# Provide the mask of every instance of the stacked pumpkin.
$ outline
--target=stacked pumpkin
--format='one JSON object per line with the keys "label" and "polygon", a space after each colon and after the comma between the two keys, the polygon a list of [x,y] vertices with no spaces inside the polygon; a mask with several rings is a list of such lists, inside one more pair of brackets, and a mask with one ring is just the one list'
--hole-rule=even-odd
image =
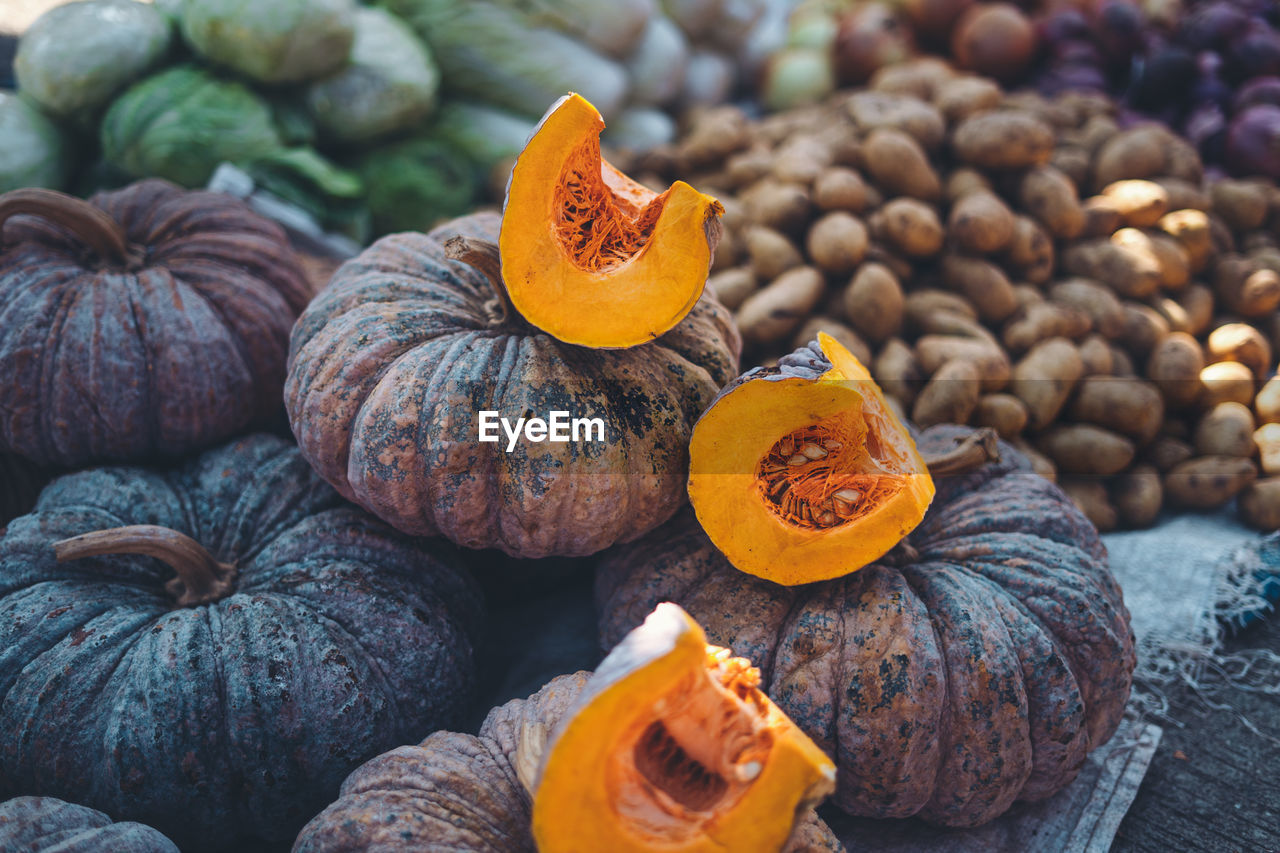
{"label": "stacked pumpkin", "polygon": [[[347,263],[312,301],[279,232],[231,201],[151,182],[85,203],[46,193],[9,195],[0,290],[30,300],[33,323],[0,333],[0,380],[22,395],[0,423],[3,449],[49,465],[142,461],[59,476],[0,540],[0,627],[10,651],[0,671],[3,792],[60,797],[158,828],[192,850],[290,838],[363,760],[447,726],[467,703],[479,606],[475,585],[441,537],[468,548],[495,547],[516,558],[604,556],[598,581],[603,641],[616,648],[593,676],[572,676],[492,713],[477,736],[442,733],[374,759],[346,779],[341,799],[304,829],[297,848],[566,849],[560,833],[588,820],[619,849],[740,849],[744,831],[764,850],[837,848],[808,808],[832,789],[845,811],[972,825],[1062,788],[1119,721],[1134,660],[1126,613],[1094,530],[1060,491],[991,434],[937,428],[918,437],[901,425],[861,364],[830,337],[734,380],[741,343],[729,313],[703,288],[718,239],[720,203],[679,181],[657,195],[600,159],[601,116],[580,96],[555,104],[515,164],[502,217],[479,213],[426,234],[390,235]],[[562,412],[601,423],[601,440],[559,441],[531,417]],[[282,395],[296,442],[244,430],[271,423]]]}

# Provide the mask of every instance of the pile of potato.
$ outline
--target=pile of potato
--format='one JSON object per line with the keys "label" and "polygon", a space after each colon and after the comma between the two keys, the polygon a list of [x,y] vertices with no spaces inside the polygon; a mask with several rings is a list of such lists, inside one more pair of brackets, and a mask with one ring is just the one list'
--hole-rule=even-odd
{"label": "pile of potato", "polygon": [[882,70],[867,88],[753,121],[733,106],[692,114],[679,142],[622,164],[655,186],[682,177],[725,203],[725,232],[708,284],[735,313],[747,346],[744,363],[766,363],[825,329],[864,361],[895,404],[921,427],[944,421],[992,426],[1025,451],[1045,475],[1055,478],[1101,529],[1149,526],[1163,506],[1208,510],[1236,498],[1243,520],[1264,530],[1280,527],[1280,379],[1270,379],[1280,335],[1280,192],[1271,182],[1230,180],[1208,183],[1192,146],[1157,124],[1120,128],[1113,103],[1097,94],[1068,94],[1049,100],[1032,93],[1005,93],[994,81],[955,71],[938,60],[924,59]]}

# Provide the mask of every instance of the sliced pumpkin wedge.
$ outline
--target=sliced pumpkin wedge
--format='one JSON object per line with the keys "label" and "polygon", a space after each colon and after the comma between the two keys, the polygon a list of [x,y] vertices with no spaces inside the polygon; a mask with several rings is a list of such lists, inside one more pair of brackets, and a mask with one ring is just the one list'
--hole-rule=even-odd
{"label": "sliced pumpkin wedge", "polygon": [[759,690],[760,671],[725,648],[708,645],[702,628],[678,605],[663,602],[605,658],[547,744],[534,790],[533,831],[540,853],[670,851],[684,853],[780,851],[799,818],[835,789],[835,766],[828,757]]}
{"label": "sliced pumpkin wedge", "polygon": [[582,96],[570,93],[550,108],[517,158],[507,188],[499,243],[502,276],[513,306],[530,324],[565,342],[591,347],[622,348],[645,343],[670,330],[688,314],[702,293],[721,231],[719,217],[724,208],[717,200],[679,181],[659,195],[627,177],[602,158],[599,137],[605,123],[597,110]]}
{"label": "sliced pumpkin wedge", "polygon": [[778,367],[753,369],[727,386],[695,425],[691,441],[688,492],[698,518],[709,537],[737,569],[781,584],[792,585],[829,579],[853,572],[887,553],[921,521],[935,493],[934,482],[907,429],[895,415],[865,367],[846,348],[822,332],[816,341],[779,361]]}

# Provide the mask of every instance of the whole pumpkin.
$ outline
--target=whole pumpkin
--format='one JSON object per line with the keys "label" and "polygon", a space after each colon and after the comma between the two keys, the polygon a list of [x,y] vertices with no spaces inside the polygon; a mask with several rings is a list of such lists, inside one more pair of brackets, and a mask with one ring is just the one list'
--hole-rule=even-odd
{"label": "whole pumpkin", "polygon": [[[1057,486],[1032,472],[1029,461],[1003,443],[1000,460],[954,477],[936,477],[937,496],[921,524],[890,554],[845,577],[791,588],[736,571],[705,535],[689,511],[641,541],[609,552],[598,571],[596,588],[603,646],[610,646],[661,600],[676,601],[704,626],[710,640],[761,663],[763,690],[837,762],[837,805],[851,814],[878,817],[911,816],[951,826],[975,826],[1002,814],[1014,801],[1048,798],[1075,778],[1090,749],[1108,740],[1122,717],[1135,659],[1128,615],[1096,531]],[[916,444],[925,457],[947,450],[965,430],[939,425],[923,432]]]}
{"label": "whole pumpkin", "polygon": [[28,853],[178,853],[178,848],[160,832],[150,827],[133,822],[113,823],[109,816],[97,810],[63,801],[56,798],[23,796],[0,803],[0,849]]}
{"label": "whole pumpkin", "polygon": [[429,551],[344,501],[311,470],[291,442],[259,434],[207,452],[173,470],[108,466],[59,477],[45,488],[34,512],[14,520],[0,543],[0,713],[0,793],[58,796],[156,827],[185,849],[227,848],[251,838],[286,841],[335,794],[344,776],[369,757],[458,720],[472,693],[472,649],[479,608],[478,593],[447,545]]}
{"label": "whole pumpkin", "polygon": [[0,408],[0,448],[44,464],[74,467],[95,460],[141,460],[156,456],[176,456],[227,438],[278,412],[290,328],[310,296],[310,287],[280,227],[251,211],[244,202],[224,194],[185,191],[164,181],[148,180],[83,201],[49,190],[23,189],[0,196],[0,308],[7,320],[0,327],[0,387],[5,388],[5,405]]}
{"label": "whole pumpkin", "polygon": [[[566,344],[529,327],[516,313],[504,309],[485,273],[447,257],[445,241],[454,236],[492,243],[498,236],[499,216],[486,213],[451,221],[428,234],[405,233],[387,236],[339,269],[301,317],[292,335],[285,403],[303,454],[338,491],[407,533],[444,536],[469,548],[496,547],[515,557],[586,556],[615,543],[635,539],[670,518],[683,501],[691,427],[722,385],[734,377],[741,342],[728,311],[707,294],[678,326],[652,342],[623,350],[597,350]],[[489,443],[478,440],[482,411],[516,424],[519,417],[550,418],[552,412],[603,422],[564,442],[511,440],[494,420]]]}

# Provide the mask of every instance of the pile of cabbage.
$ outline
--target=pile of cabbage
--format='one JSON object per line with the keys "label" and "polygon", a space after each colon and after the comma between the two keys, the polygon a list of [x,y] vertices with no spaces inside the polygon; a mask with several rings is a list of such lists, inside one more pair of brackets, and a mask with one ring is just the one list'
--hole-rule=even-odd
{"label": "pile of cabbage", "polygon": [[427,229],[433,222],[468,211],[505,180],[505,170],[544,110],[566,91],[579,91],[599,108],[609,124],[608,142],[642,149],[674,139],[676,109],[725,100],[742,79],[741,54],[770,0],[383,0],[367,6],[352,0],[155,0],[83,0],[51,9],[22,34],[14,64],[18,92],[0,92],[0,192],[22,186],[46,186],[81,193],[153,175],[191,187],[203,186],[221,162],[232,162],[263,187],[310,212],[323,226],[364,242],[387,231]]}

